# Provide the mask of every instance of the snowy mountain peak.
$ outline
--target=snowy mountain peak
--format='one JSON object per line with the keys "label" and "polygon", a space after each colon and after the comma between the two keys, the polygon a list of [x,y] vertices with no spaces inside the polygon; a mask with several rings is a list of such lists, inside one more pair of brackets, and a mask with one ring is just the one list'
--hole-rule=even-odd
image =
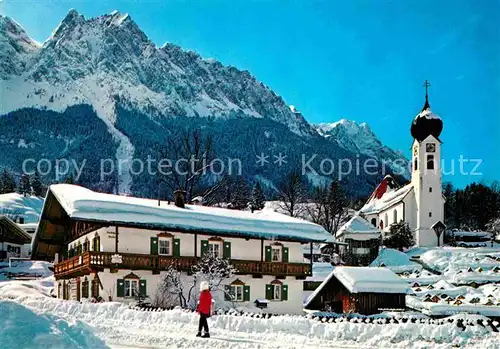
{"label": "snowy mountain peak", "polygon": [[5,16],[0,15],[0,79],[7,79],[14,75],[20,74],[30,62],[31,56],[38,52],[41,46],[41,45],[27,35],[23,27],[10,18]]}
{"label": "snowy mountain peak", "polygon": [[[320,135],[337,144],[341,147],[355,153],[360,153],[380,160],[384,159],[390,162],[399,159],[404,159],[403,153],[395,151],[382,144],[382,143],[370,128],[368,124],[364,122],[359,124],[355,121],[344,119],[338,121],[330,123],[320,123],[313,126]],[[401,170],[400,166],[394,165],[393,170]],[[403,176],[409,177],[409,173],[405,169]]]}

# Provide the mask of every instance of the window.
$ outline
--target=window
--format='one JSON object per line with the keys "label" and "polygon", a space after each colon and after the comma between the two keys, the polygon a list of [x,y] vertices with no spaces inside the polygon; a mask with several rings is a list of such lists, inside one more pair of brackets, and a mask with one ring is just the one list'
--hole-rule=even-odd
{"label": "window", "polygon": [[272,285],[273,288],[272,297],[273,300],[281,300],[281,285],[277,284]]}
{"label": "window", "polygon": [[394,209],[393,214],[393,222],[396,223],[397,223],[397,211],[398,210]]}
{"label": "window", "polygon": [[430,154],[428,155],[427,156],[427,169],[431,169],[431,170],[435,168],[434,163],[434,155]]}
{"label": "window", "polygon": [[231,285],[230,288],[230,292],[233,297],[233,300],[236,301],[244,301],[244,289],[243,285]]}
{"label": "window", "polygon": [[159,251],[158,249],[159,255],[172,255],[172,239],[170,238],[159,238],[158,243],[159,241]]}
{"label": "window", "polygon": [[376,218],[372,218],[371,221],[372,225],[376,227],[377,226],[376,222]]}
{"label": "window", "polygon": [[281,262],[282,260],[281,254],[282,248],[282,246],[277,245],[273,245],[272,247],[271,245],[272,257],[272,262]]}
{"label": "window", "polygon": [[432,217],[432,212],[429,212],[429,217]]}
{"label": "window", "polygon": [[222,257],[222,256],[221,249],[222,251],[221,244],[222,246],[221,242],[217,241],[209,241],[208,246],[208,253],[214,257],[217,258]]}
{"label": "window", "polygon": [[415,171],[418,170],[418,159],[416,156],[414,159],[414,169]]}
{"label": "window", "polygon": [[134,297],[138,295],[139,291],[139,284],[138,280],[129,279],[125,279],[124,282],[124,296],[127,297]]}
{"label": "window", "polygon": [[100,251],[100,237],[97,235],[96,235],[93,240],[93,251],[97,251],[96,252]]}
{"label": "window", "polygon": [[432,187],[429,187],[429,192],[432,193]]}

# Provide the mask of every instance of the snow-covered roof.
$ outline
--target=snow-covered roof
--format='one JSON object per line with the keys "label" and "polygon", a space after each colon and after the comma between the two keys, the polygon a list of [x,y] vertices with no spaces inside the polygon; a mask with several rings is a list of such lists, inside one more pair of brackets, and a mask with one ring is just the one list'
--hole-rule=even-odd
{"label": "snow-covered roof", "polygon": [[376,188],[374,192],[370,197],[366,204],[361,208],[360,212],[365,214],[378,213],[394,205],[403,200],[408,193],[414,189],[411,183],[399,188],[391,188],[385,183],[386,179],[385,177],[380,185]]}
{"label": "snow-covered roof", "polygon": [[338,230],[336,234],[337,237],[347,234],[351,233],[370,234],[380,234],[380,230],[374,226],[369,222],[365,219],[358,215],[356,215],[353,217],[340,228]]}
{"label": "snow-covered roof", "polygon": [[399,277],[389,269],[376,267],[338,267],[333,270],[332,274],[352,293],[376,292],[379,293],[407,293],[409,286],[407,282]]}
{"label": "snow-covered roof", "polygon": [[343,284],[350,293],[380,293],[407,294],[410,288],[408,283],[389,269],[378,267],[342,267],[336,266],[333,270],[315,291],[310,295],[305,304],[306,309],[328,284],[333,277]]}
{"label": "snow-covered roof", "polygon": [[482,231],[457,231],[453,232],[449,232],[446,234],[451,236],[458,237],[471,237],[486,238],[490,238],[492,235],[493,234],[488,232]]}
{"label": "snow-covered roof", "polygon": [[94,192],[90,190],[79,186],[66,184],[51,185],[49,190],[55,197],[69,217],[76,220],[82,220],[115,224],[126,224],[176,230],[211,233],[216,233],[220,235],[237,235],[270,239],[301,241],[307,242],[312,241],[324,242],[332,240],[332,236],[322,227],[316,224],[267,210],[251,212],[192,205],[187,205],[183,208],[166,204],[158,206],[158,200],[121,196]]}

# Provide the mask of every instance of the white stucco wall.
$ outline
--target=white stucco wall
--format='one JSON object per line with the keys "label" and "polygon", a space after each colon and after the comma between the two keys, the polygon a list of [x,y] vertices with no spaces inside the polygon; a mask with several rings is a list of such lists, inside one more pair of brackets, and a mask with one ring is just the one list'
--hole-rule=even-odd
{"label": "white stucco wall", "polygon": [[[165,274],[165,271],[159,274],[153,275],[151,271],[131,270],[120,270],[116,273],[111,273],[108,268],[98,274],[104,288],[99,288],[99,295],[106,301],[110,300],[128,302],[136,302],[132,299],[117,298],[117,285],[118,279],[122,279],[128,274],[133,273],[141,278],[141,280],[146,280],[146,290],[148,297],[148,301],[153,301],[158,289],[158,286]],[[270,300],[267,308],[262,311],[275,314],[301,314],[303,311],[303,280],[298,280],[294,277],[288,277],[280,280],[283,284],[288,286],[288,300],[284,301],[274,301]],[[254,278],[250,275],[238,275],[225,281],[224,284],[229,284],[234,280],[238,279],[250,287],[250,302],[232,302],[231,305],[237,307],[253,306],[255,299],[265,299],[266,293],[266,285],[271,283],[275,278],[268,275],[263,276],[263,278]],[[225,303],[223,293],[214,291],[212,295],[215,301],[215,308],[225,308]],[[192,278],[183,272],[183,279],[186,285],[192,285]],[[87,278],[89,282],[89,298],[91,295],[91,282],[94,276],[88,274]],[[64,282],[60,279],[56,284],[55,294],[58,295],[58,287]],[[73,278],[72,282],[76,283],[77,278]],[[83,281],[84,277],[79,279]],[[62,295],[62,289],[60,293]]]}
{"label": "white stucco wall", "polygon": [[[119,227],[118,233],[119,243],[119,253],[150,254],[150,239],[165,231]],[[223,237],[223,240],[231,243],[231,249],[232,259],[249,260],[261,260],[261,240],[256,239],[234,238]],[[115,239],[114,237],[115,227],[106,227],[87,234],[71,242],[67,247],[76,247],[79,243],[83,244],[88,238],[92,251],[92,239],[98,234],[100,238],[100,252],[115,252]],[[180,252],[181,256],[195,256],[194,244],[196,235],[192,234],[174,232],[170,232],[176,239],[180,239]],[[279,242],[289,249],[289,262],[303,263],[304,262],[302,249],[304,245],[297,242],[287,242],[264,240],[264,248],[276,242]],[[197,255],[201,257],[201,250],[202,240],[206,240],[215,236],[197,234]]]}

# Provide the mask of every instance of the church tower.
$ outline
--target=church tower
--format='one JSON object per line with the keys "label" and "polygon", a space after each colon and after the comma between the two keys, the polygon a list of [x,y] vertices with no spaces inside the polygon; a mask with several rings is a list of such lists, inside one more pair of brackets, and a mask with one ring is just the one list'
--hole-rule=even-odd
{"label": "church tower", "polygon": [[436,223],[444,221],[444,198],[442,194],[442,184],[440,164],[440,160],[441,142],[439,138],[443,127],[443,121],[435,114],[431,110],[428,98],[428,91],[429,83],[426,79],[424,86],[426,90],[424,106],[421,111],[414,119],[411,126],[411,133],[414,140],[412,147],[412,176],[411,180],[414,190],[416,202],[415,233],[415,238],[417,246],[435,246],[442,245],[443,236],[440,237],[439,242],[433,227]]}

